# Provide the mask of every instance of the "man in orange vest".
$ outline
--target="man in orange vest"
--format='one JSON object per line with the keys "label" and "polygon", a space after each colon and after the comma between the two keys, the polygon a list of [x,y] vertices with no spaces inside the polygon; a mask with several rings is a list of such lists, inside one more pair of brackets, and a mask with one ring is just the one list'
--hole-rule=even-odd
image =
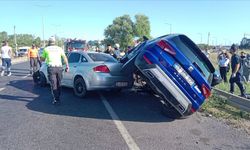
{"label": "man in orange vest", "polygon": [[28,56],[30,63],[30,74],[32,74],[36,71],[37,71],[38,56],[38,50],[35,45],[36,44],[32,44],[32,46],[28,51]]}

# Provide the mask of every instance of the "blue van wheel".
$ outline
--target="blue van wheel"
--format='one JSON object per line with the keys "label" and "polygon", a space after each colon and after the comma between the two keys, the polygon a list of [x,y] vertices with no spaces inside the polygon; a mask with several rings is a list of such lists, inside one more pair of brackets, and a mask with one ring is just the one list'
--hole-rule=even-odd
{"label": "blue van wheel", "polygon": [[162,104],[162,111],[163,115],[169,118],[174,119],[184,119],[188,117],[186,116],[182,116],[174,107],[169,104]]}

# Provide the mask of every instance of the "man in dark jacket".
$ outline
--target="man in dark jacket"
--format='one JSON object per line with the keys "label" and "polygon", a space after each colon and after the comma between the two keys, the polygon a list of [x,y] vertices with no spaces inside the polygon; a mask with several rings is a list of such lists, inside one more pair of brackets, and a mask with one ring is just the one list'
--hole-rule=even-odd
{"label": "man in dark jacket", "polygon": [[115,58],[117,58],[116,54],[115,54],[113,49],[109,43],[107,46],[107,49],[103,52],[109,54]]}
{"label": "man in dark jacket", "polygon": [[246,97],[245,92],[245,88],[242,82],[242,73],[241,60],[239,56],[239,55],[236,54],[237,49],[235,45],[233,44],[230,49],[230,53],[232,54],[231,61],[232,74],[230,78],[230,93],[234,93],[234,84],[235,82],[238,86],[240,90],[241,94],[242,97]]}

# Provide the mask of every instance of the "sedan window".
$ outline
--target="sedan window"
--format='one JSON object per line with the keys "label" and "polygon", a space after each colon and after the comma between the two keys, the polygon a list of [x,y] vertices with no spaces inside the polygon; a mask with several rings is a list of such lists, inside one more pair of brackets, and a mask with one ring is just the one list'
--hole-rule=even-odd
{"label": "sedan window", "polygon": [[80,58],[81,55],[78,53],[71,53],[68,60],[70,64],[71,63],[75,63],[79,62]]}
{"label": "sedan window", "polygon": [[97,61],[112,62],[117,62],[117,60],[110,55],[99,53],[88,53],[88,55],[92,60],[96,62]]}
{"label": "sedan window", "polygon": [[81,57],[81,62],[88,62],[88,61],[82,54]]}

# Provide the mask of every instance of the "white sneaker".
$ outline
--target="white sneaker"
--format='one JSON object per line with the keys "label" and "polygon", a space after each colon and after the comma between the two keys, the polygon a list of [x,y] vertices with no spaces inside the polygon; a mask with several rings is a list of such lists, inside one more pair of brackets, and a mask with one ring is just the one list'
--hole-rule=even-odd
{"label": "white sneaker", "polygon": [[10,71],[7,75],[7,76],[11,76],[11,72]]}
{"label": "white sneaker", "polygon": [[4,71],[1,71],[1,76],[4,76]]}

